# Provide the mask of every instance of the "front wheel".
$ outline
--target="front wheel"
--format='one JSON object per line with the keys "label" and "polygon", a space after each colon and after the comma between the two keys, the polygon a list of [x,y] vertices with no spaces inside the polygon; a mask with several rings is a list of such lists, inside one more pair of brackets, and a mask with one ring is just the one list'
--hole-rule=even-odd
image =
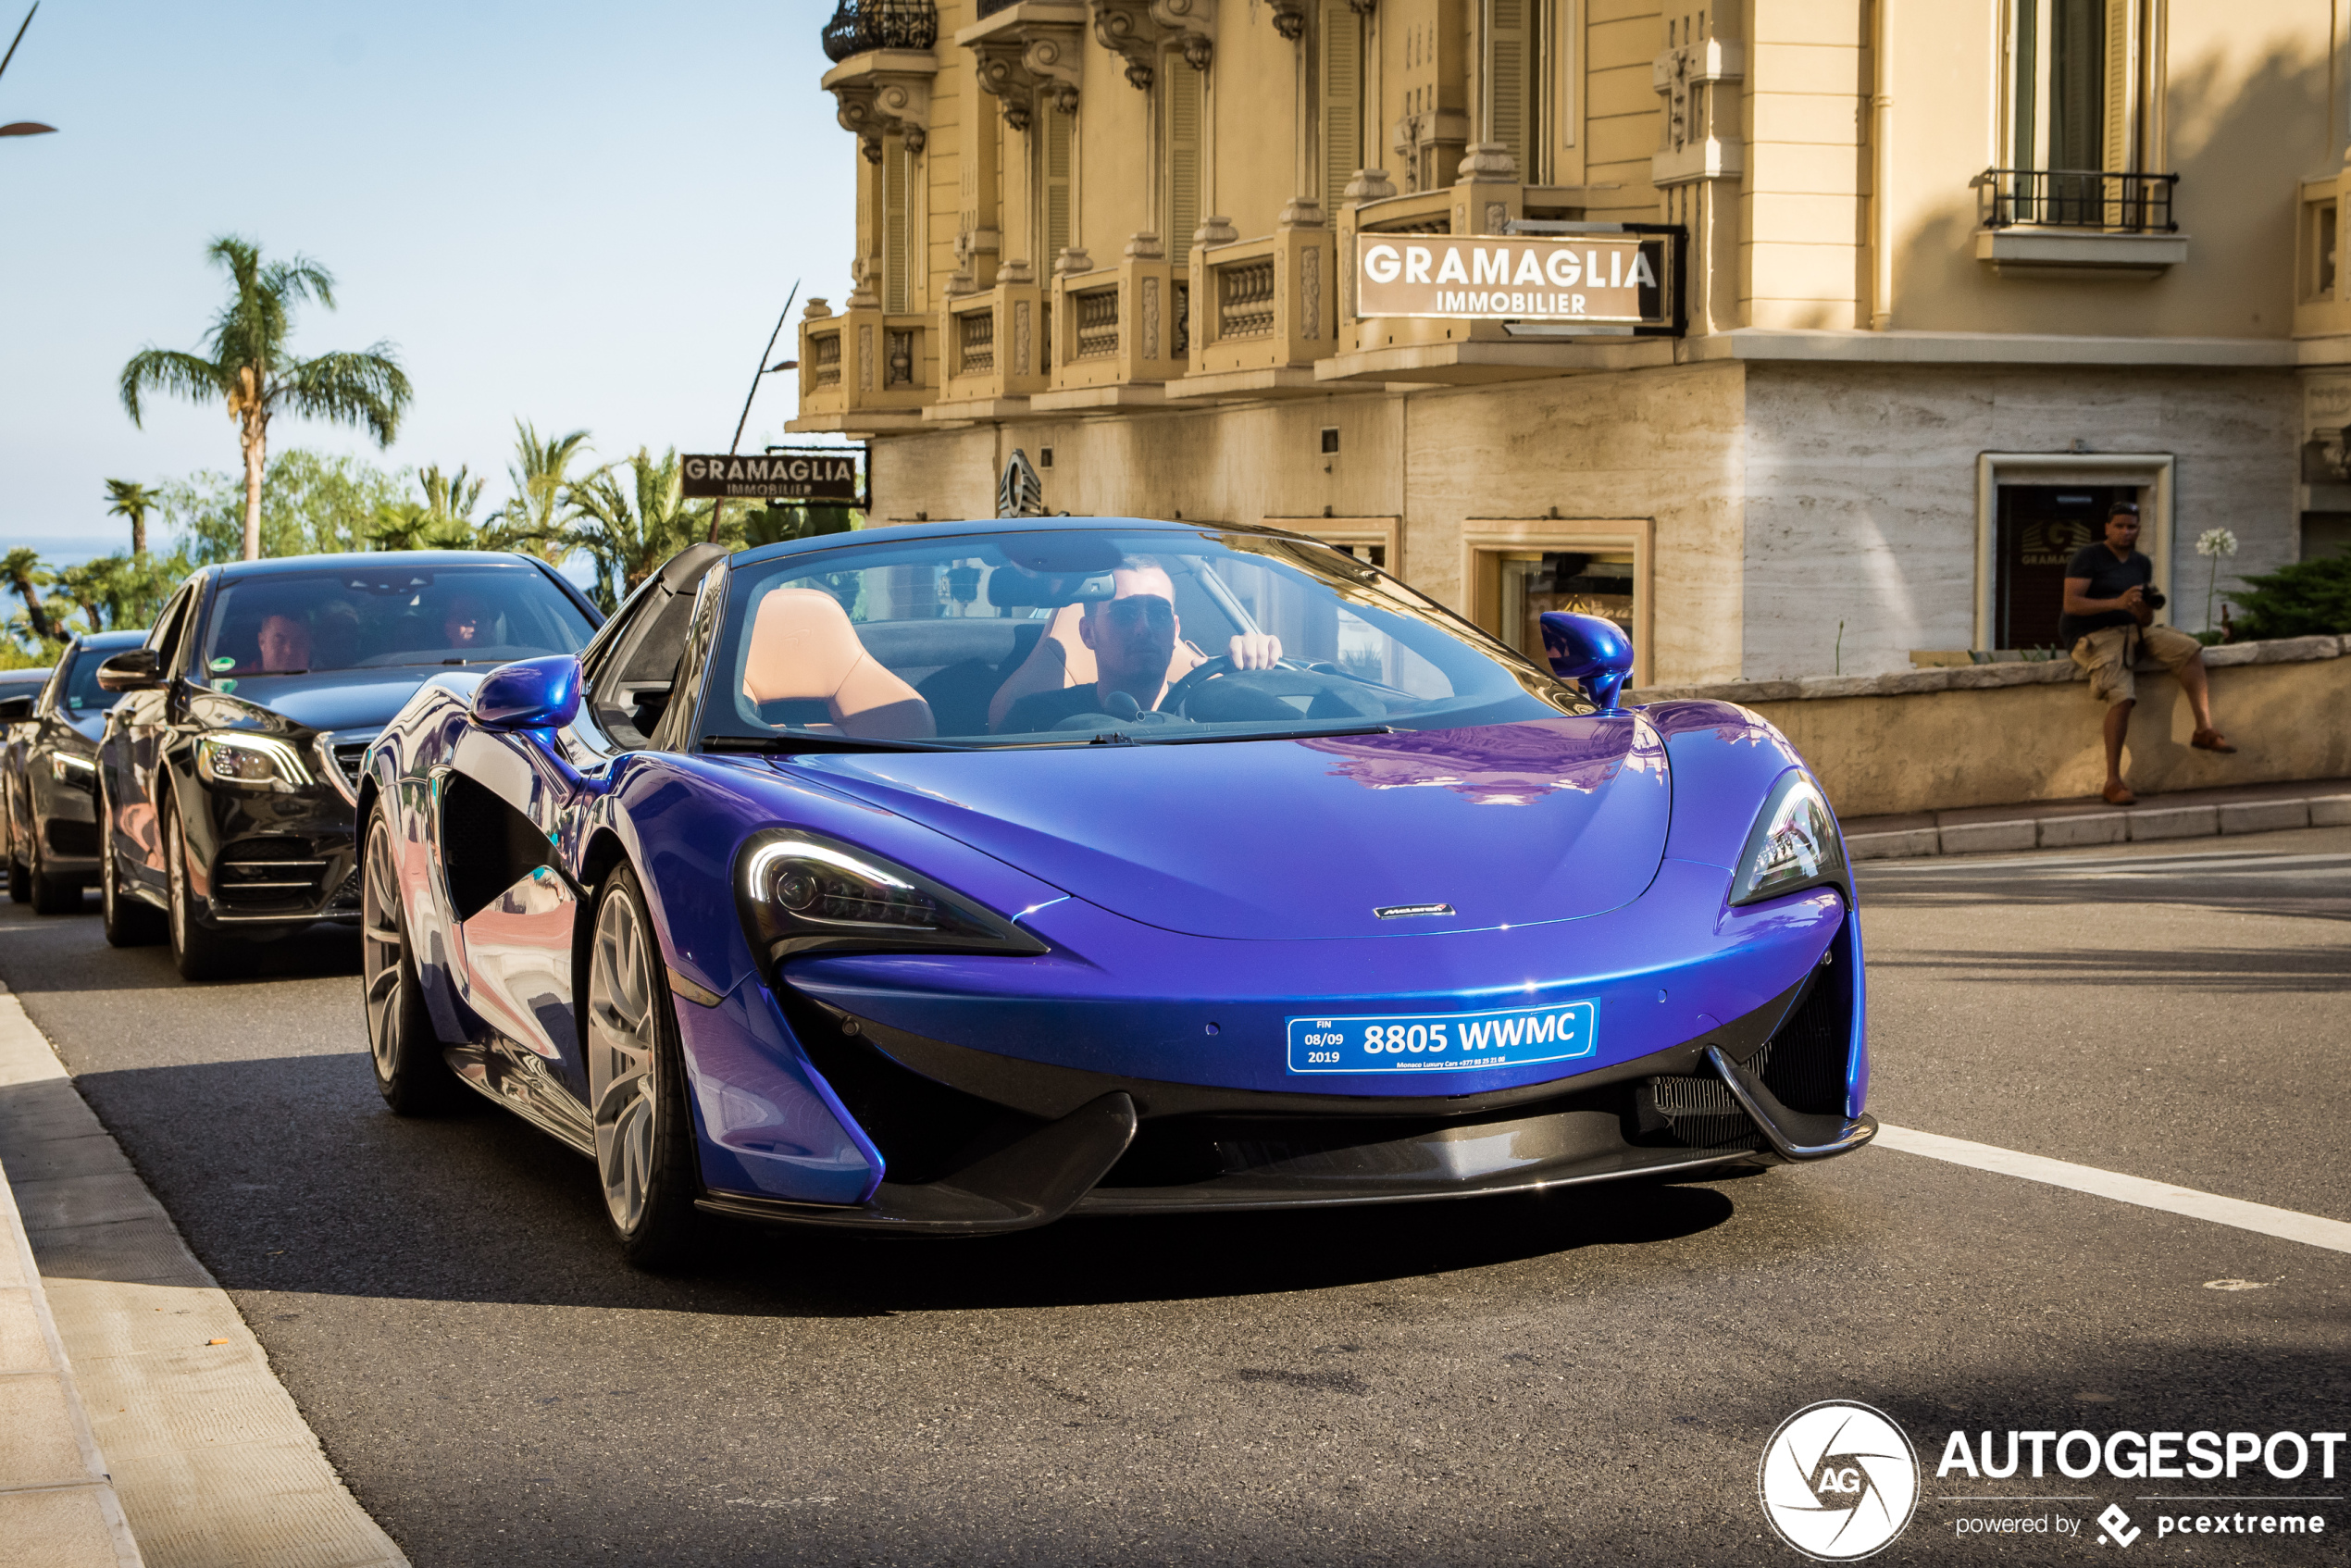
{"label": "front wheel", "polygon": [[36,821],[36,835],[31,847],[31,863],[28,878],[30,902],[35,913],[44,915],[77,913],[82,906],[82,886],[77,879],[58,877],[50,874],[42,861]]}
{"label": "front wheel", "polygon": [[362,906],[363,1002],[376,1086],[388,1107],[399,1116],[442,1114],[457,1107],[466,1090],[447,1066],[406,944],[406,931],[390,824],[380,804],[369,812],[363,838]]}
{"label": "front wheel", "polygon": [[175,797],[166,796],[158,825],[163,841],[168,884],[168,935],[176,967],[184,980],[202,981],[221,977],[243,966],[247,944],[202,924],[194,912],[195,896],[191,885],[184,827]]}
{"label": "front wheel", "polygon": [[624,865],[607,877],[596,904],[590,955],[586,1040],[597,1169],[609,1219],[627,1261],[645,1270],[674,1266],[690,1251],[696,1236],[698,1186],[692,1129],[673,1002],[659,943],[637,877]]}
{"label": "front wheel", "polygon": [[159,911],[121,889],[118,859],[112,841],[110,807],[102,792],[99,805],[101,856],[100,881],[103,929],[108,945],[118,948],[150,946],[161,940],[163,933]]}

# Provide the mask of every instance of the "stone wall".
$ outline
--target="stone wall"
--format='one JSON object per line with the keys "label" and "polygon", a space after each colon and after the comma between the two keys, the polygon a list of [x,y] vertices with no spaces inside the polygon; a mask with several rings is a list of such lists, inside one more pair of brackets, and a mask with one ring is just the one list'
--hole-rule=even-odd
{"label": "stone wall", "polygon": [[[2104,780],[2101,705],[2070,659],[1921,670],[1888,676],[1737,683],[1628,692],[1628,703],[1701,695],[1749,706],[1782,729],[1807,759],[1842,816],[1858,817],[2095,796]],[[2176,682],[2157,665],[2143,665],[2125,760],[2125,778],[2141,792],[2351,777],[2351,638],[2314,637],[2207,649],[2216,723],[2241,750],[2228,756],[2192,749],[2189,705]]]}

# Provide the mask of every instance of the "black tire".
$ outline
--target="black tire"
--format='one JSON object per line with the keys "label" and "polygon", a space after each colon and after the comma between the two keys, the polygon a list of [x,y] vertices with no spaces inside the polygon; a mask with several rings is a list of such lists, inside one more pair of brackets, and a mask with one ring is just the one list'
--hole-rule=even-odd
{"label": "black tire", "polygon": [[9,859],[7,869],[8,896],[13,902],[22,904],[30,902],[31,897],[30,870],[22,860],[12,855]]}
{"label": "black tire", "polygon": [[48,874],[42,861],[36,823],[36,835],[30,848],[31,864],[27,879],[29,886],[29,901],[37,915],[78,914],[82,906],[83,884],[77,878],[57,877]]}
{"label": "black tire", "polygon": [[184,828],[174,796],[165,795],[158,822],[170,892],[165,923],[175,965],[183,980],[198,982],[223,977],[249,967],[250,946],[235,938],[204,925],[194,913],[194,900],[189,882]]}
{"label": "black tire", "polygon": [[442,1115],[460,1108],[470,1093],[448,1067],[409,953],[404,907],[392,852],[390,827],[379,803],[368,812],[361,836],[363,1009],[376,1088],[393,1114],[411,1117]]}
{"label": "black tire", "polygon": [[110,803],[102,792],[99,798],[101,864],[99,877],[104,934],[109,945],[118,948],[152,946],[164,939],[163,914],[136,896],[120,890],[118,859],[112,841]]}
{"label": "black tire", "polygon": [[586,1006],[581,1013],[599,1180],[608,1220],[624,1256],[632,1266],[650,1271],[674,1270],[696,1253],[700,1231],[698,1163],[674,1003],[652,919],[634,871],[623,865],[608,875],[595,902],[590,945]]}

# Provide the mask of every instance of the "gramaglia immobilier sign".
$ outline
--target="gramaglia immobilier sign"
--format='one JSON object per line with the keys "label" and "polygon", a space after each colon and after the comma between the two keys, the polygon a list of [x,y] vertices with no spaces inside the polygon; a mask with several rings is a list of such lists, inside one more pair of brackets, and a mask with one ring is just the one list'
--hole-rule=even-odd
{"label": "gramaglia immobilier sign", "polygon": [[1566,237],[1410,235],[1368,232],[1357,235],[1358,316],[1440,317],[1583,324],[1596,327],[1666,329],[1673,325],[1668,236],[1623,232],[1591,233]]}

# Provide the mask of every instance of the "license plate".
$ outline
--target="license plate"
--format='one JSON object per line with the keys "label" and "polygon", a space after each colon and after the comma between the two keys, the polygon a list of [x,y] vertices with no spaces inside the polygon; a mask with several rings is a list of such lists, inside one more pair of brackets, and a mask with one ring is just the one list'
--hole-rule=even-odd
{"label": "license plate", "polygon": [[1597,1003],[1580,1002],[1547,1007],[1448,1015],[1293,1017],[1287,1020],[1287,1068],[1292,1073],[1441,1072],[1514,1066],[1587,1057],[1596,1050]]}

